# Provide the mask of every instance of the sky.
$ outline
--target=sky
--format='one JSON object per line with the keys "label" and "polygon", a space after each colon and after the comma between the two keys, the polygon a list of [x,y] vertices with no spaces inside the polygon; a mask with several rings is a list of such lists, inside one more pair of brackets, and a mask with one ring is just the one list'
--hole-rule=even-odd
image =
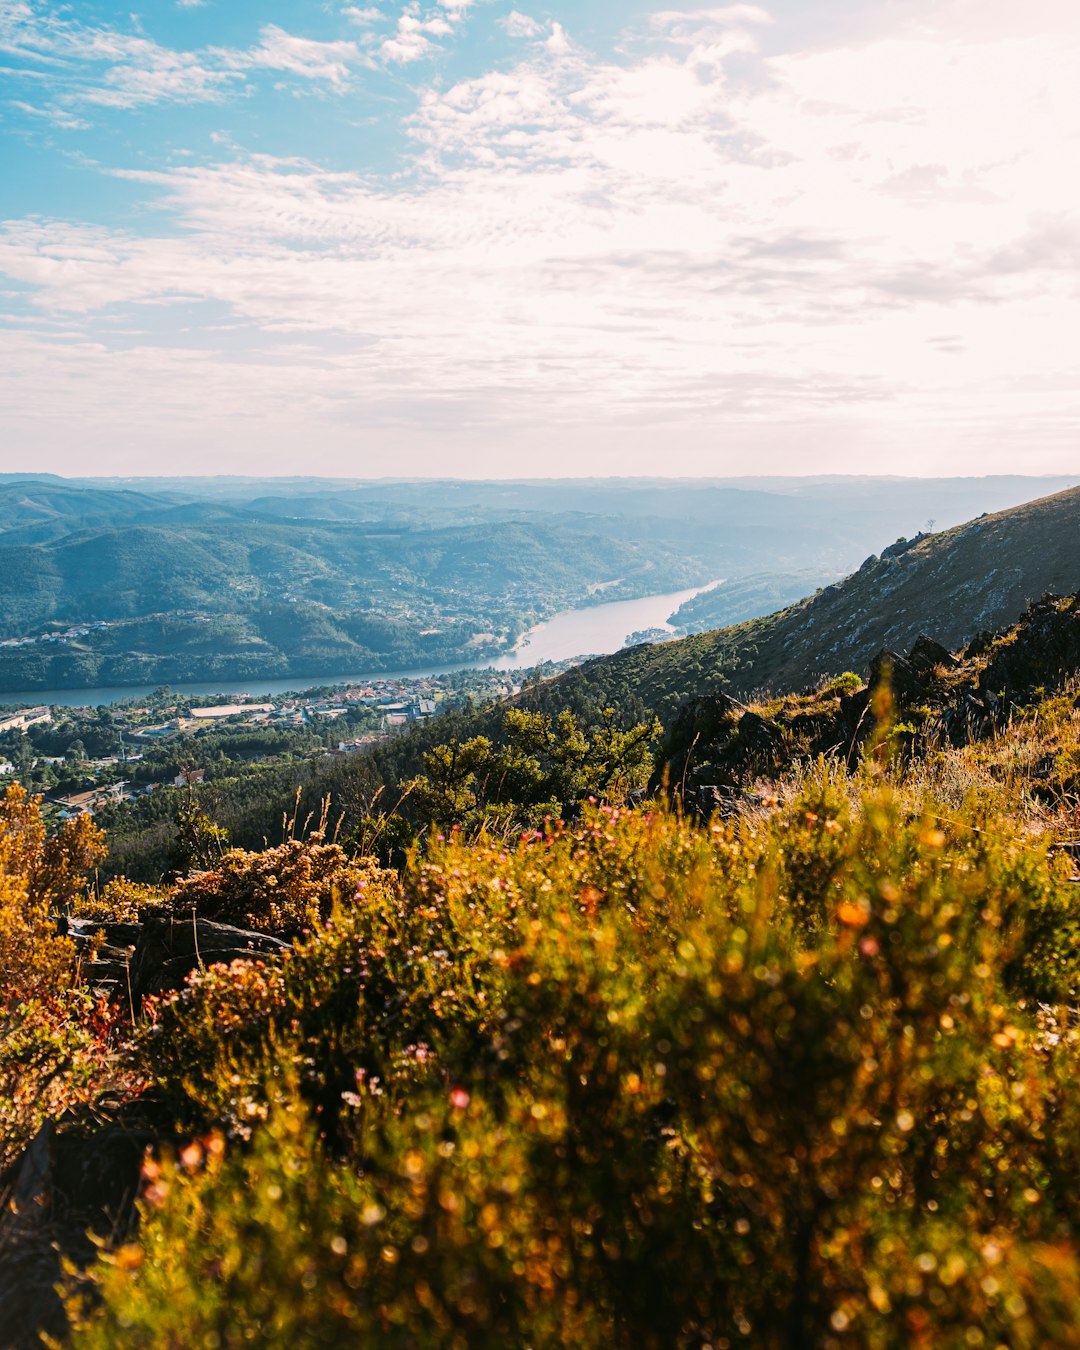
{"label": "sky", "polygon": [[1080,466],[1080,12],[1077,0],[779,0],[772,3],[662,7],[637,0],[292,0],[155,0],[136,10],[104,0],[0,0],[0,471],[116,475],[209,473],[501,477],[630,475],[1074,473]]}

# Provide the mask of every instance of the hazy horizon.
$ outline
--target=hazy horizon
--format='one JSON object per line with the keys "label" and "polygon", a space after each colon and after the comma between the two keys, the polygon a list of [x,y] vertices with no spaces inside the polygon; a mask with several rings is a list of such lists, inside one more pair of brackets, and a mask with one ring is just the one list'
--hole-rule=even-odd
{"label": "hazy horizon", "polygon": [[53,479],[75,483],[135,481],[164,482],[212,482],[217,481],[323,483],[348,482],[365,484],[406,485],[453,482],[466,484],[645,483],[693,483],[742,484],[789,482],[843,482],[859,481],[913,483],[1000,479],[1037,483],[1052,481],[1072,486],[1072,479],[1080,479],[1080,473],[1026,473],[1018,471],[980,474],[946,473],[899,474],[877,473],[805,473],[783,472],[753,474],[677,473],[557,474],[488,476],[448,473],[410,476],[397,474],[380,475],[273,473],[195,473],[189,474],[141,472],[92,474],[0,469],[0,481]]}

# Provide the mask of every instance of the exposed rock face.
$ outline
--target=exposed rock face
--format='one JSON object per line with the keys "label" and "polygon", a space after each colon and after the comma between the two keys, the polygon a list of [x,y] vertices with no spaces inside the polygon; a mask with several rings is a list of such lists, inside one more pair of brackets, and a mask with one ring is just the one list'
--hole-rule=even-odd
{"label": "exposed rock face", "polygon": [[[167,917],[149,919],[143,923],[102,924],[92,919],[61,919],[60,928],[73,940],[78,956],[83,959],[82,975],[98,995],[139,1000],[144,996],[180,988],[189,973],[200,966],[289,951],[291,944],[278,937],[201,919],[187,920]],[[104,942],[95,941],[104,932]]]}
{"label": "exposed rock face", "polygon": [[[863,688],[838,696],[827,691],[782,709],[773,720],[762,716],[723,694],[693,699],[683,707],[667,738],[664,756],[669,790],[680,791],[687,807],[705,815],[730,808],[757,778],[773,776],[799,758],[832,754],[852,764],[874,731],[873,698],[882,683],[890,688],[896,720],[909,725],[897,738],[901,748],[946,743],[959,747],[992,734],[1007,724],[1014,711],[1042,691],[1057,690],[1080,671],[1080,593],[1067,598],[1047,596],[1031,606],[1015,627],[1001,634],[981,634],[959,657],[926,635],[919,635],[907,656],[884,649],[871,660],[869,681]],[[660,787],[660,774],[651,787]]]}
{"label": "exposed rock face", "polygon": [[202,964],[230,963],[235,960],[251,959],[258,954],[283,953],[289,950],[289,944],[277,937],[200,919],[186,921],[166,918],[148,920],[136,947],[132,963],[132,989],[136,997],[179,988],[188,974]]}
{"label": "exposed rock face", "polygon": [[[784,739],[780,728],[773,722],[721,694],[694,699],[683,708],[668,738],[665,771],[669,787],[682,794],[687,806],[707,815],[731,799],[739,785],[750,774],[771,772],[783,756]],[[651,787],[655,791],[660,785],[659,777]]]}
{"label": "exposed rock face", "polygon": [[909,658],[911,664],[923,678],[932,675],[937,667],[953,669],[959,666],[960,660],[939,643],[921,634],[913,645]]}
{"label": "exposed rock face", "polygon": [[921,531],[911,539],[903,538],[898,539],[894,544],[883,549],[881,555],[881,559],[897,559],[915,547],[928,535]]}
{"label": "exposed rock face", "polygon": [[981,686],[1005,697],[1030,696],[1038,687],[1053,688],[1059,684],[1064,673],[1071,673],[1080,668],[1080,592],[1064,608],[1056,597],[1045,596],[1030,608],[1016,631],[1013,641],[997,647],[982,674]]}

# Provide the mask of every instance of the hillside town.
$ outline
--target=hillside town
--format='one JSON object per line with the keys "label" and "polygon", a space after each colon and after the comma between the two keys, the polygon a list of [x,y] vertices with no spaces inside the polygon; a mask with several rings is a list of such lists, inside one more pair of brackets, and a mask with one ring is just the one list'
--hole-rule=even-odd
{"label": "hillside town", "polygon": [[236,691],[203,698],[162,689],[149,698],[104,707],[48,705],[0,710],[0,787],[13,780],[44,794],[46,812],[60,816],[99,811],[167,788],[194,789],[207,780],[208,760],[265,764],[313,753],[340,757],[359,753],[449,709],[512,696],[521,688],[521,673],[469,670],[450,674],[378,679],[266,697]]}

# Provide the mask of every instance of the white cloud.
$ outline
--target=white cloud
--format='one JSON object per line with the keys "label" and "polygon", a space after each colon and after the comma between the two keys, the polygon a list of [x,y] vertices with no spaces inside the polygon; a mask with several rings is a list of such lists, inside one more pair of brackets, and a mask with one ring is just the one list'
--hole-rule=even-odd
{"label": "white cloud", "polygon": [[425,33],[420,23],[409,15],[404,15],[399,18],[396,35],[383,41],[380,50],[385,59],[402,64],[407,64],[424,58],[435,50],[435,46]]}
{"label": "white cloud", "polygon": [[543,31],[543,26],[536,20],[518,11],[514,10],[501,21],[501,25],[509,36],[516,38],[535,38]]}
{"label": "white cloud", "polygon": [[655,12],[651,17],[652,26],[657,29],[669,29],[677,33],[699,31],[718,28],[725,28],[735,24],[765,25],[773,23],[772,16],[763,8],[751,5],[740,4],[731,6],[691,10],[664,10]]}
{"label": "white cloud", "polygon": [[566,31],[558,21],[552,23],[551,33],[544,43],[546,50],[554,55],[563,55],[570,52],[572,45]]}
{"label": "white cloud", "polygon": [[366,26],[382,21],[386,17],[382,11],[375,7],[358,8],[352,5],[343,9],[342,13],[355,23]]}
{"label": "white cloud", "polygon": [[[593,58],[566,39],[559,52],[536,46],[513,67],[424,91],[409,127],[420,157],[417,175],[382,180],[264,157],[127,175],[151,192],[173,226],[159,238],[41,221],[9,222],[0,235],[0,271],[35,293],[42,312],[75,319],[85,341],[35,336],[17,361],[0,360],[0,395],[36,436],[34,416],[103,419],[123,387],[145,391],[123,411],[137,437],[157,418],[179,442],[198,423],[242,444],[319,441],[344,469],[358,441],[410,454],[413,469],[444,470],[448,448],[471,451],[470,469],[491,471],[510,442],[516,467],[545,452],[544,468],[649,471],[661,437],[668,469],[698,469],[789,468],[812,446],[817,469],[943,471],[950,455],[981,473],[1016,468],[1014,444],[1028,446],[1044,469],[1073,467],[1080,424],[1080,210],[1072,170],[1080,134],[1079,45],[1070,30],[984,38],[905,26],[860,43],[704,62],[700,51],[759,21],[739,7],[662,19],[652,40],[616,59]],[[109,317],[196,299],[229,321],[201,352],[142,343],[113,355],[98,330]],[[430,43],[435,9],[412,8],[390,41]]]}
{"label": "white cloud", "polygon": [[260,66],[289,72],[307,79],[324,80],[332,85],[341,86],[348,80],[351,66],[361,60],[361,54],[355,43],[348,41],[319,41],[290,34],[276,25],[271,24],[261,28],[259,45],[239,58],[238,64]]}
{"label": "white cloud", "polygon": [[220,68],[196,54],[172,51],[146,39],[97,36],[90,50],[94,59],[112,62],[96,82],[89,82],[76,94],[75,101],[121,108],[128,108],[167,100],[184,102],[217,101],[236,78],[235,72]]}
{"label": "white cloud", "polygon": [[85,130],[90,128],[91,123],[64,110],[53,106],[40,107],[32,105],[20,100],[10,100],[10,105],[29,116],[45,119],[65,130]]}
{"label": "white cloud", "polygon": [[107,27],[85,25],[18,0],[8,0],[0,9],[0,47],[42,67],[25,73],[43,75],[55,94],[48,107],[57,126],[73,126],[72,107],[91,105],[125,109],[161,102],[216,102],[243,86],[247,72],[260,68],[285,72],[305,80],[321,80],[338,89],[346,86],[353,66],[367,63],[356,44],[348,41],[323,42],[294,35],[271,23],[261,30],[259,44],[247,50],[215,47],[197,51],[182,51],[166,47],[139,33],[131,34]]}
{"label": "white cloud", "polygon": [[430,57],[442,49],[430,39],[447,37],[454,32],[453,25],[462,19],[471,0],[463,0],[459,3],[450,3],[446,0],[438,0],[443,9],[423,12],[420,5],[414,0],[398,18],[396,32],[381,43],[380,51],[385,60],[399,64],[407,64]]}

